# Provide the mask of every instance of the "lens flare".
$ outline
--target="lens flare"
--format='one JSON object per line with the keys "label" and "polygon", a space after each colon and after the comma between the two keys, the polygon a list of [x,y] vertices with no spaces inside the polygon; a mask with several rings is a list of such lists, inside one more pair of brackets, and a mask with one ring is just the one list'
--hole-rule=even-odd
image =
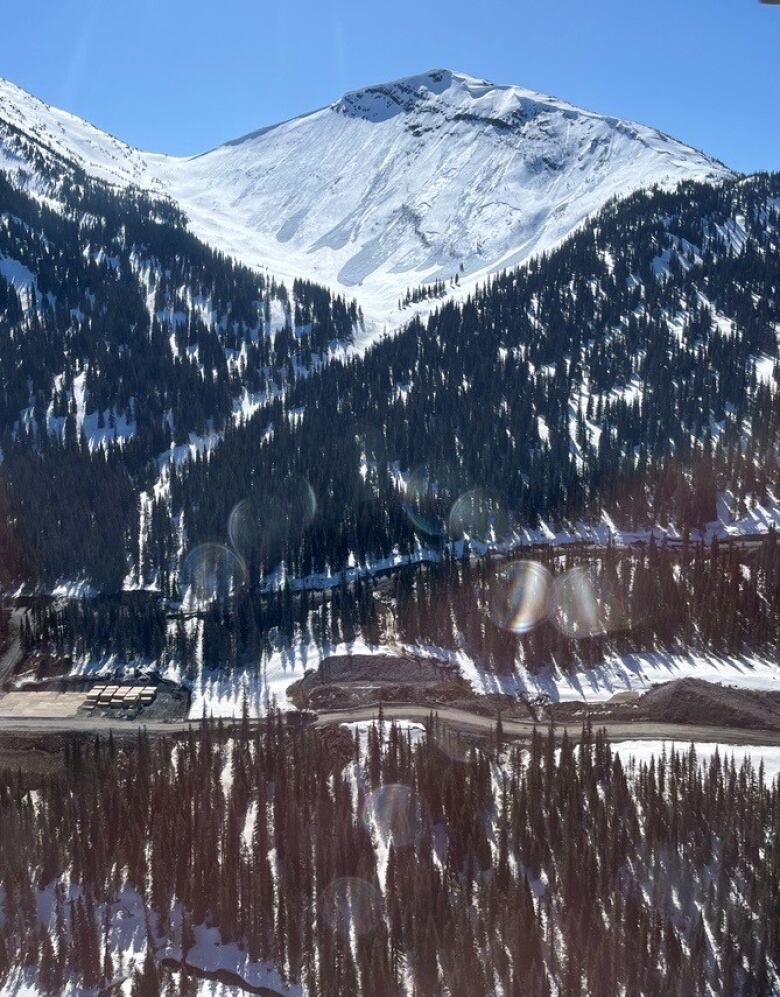
{"label": "lens flare", "polygon": [[238,502],[231,512],[228,521],[228,534],[232,547],[247,557],[260,552],[263,548],[265,535],[264,524],[267,518],[264,500],[255,497]]}
{"label": "lens flare", "polygon": [[215,603],[237,595],[247,582],[247,570],[243,560],[233,551],[223,545],[214,543],[205,543],[194,548],[188,553],[182,564],[179,579],[183,607],[188,610],[202,610]]}
{"label": "lens flare", "polygon": [[350,937],[353,931],[358,935],[365,935],[374,931],[378,924],[381,911],[381,898],[377,888],[367,881],[357,878],[346,877],[334,880],[323,892],[320,904],[322,915],[331,928],[342,936]]}
{"label": "lens flare", "polygon": [[403,785],[389,784],[381,786],[367,797],[362,808],[362,819],[367,826],[374,826],[385,844],[393,843],[396,848],[407,846],[414,842],[415,828],[413,799],[410,787]]}
{"label": "lens flare", "polygon": [[549,571],[540,563],[522,560],[514,562],[506,568],[498,572],[491,581],[489,592],[489,610],[491,619],[500,628],[516,634],[523,634],[532,630],[550,614],[553,580]]}
{"label": "lens flare", "polygon": [[314,520],[317,509],[317,500],[313,488],[307,479],[299,475],[292,475],[282,486],[281,495],[285,504],[287,528],[289,533],[297,536],[303,533]]}
{"label": "lens flare", "polygon": [[465,737],[459,732],[445,725],[436,722],[429,730],[429,739],[432,746],[439,752],[452,762],[463,763],[468,761],[473,747]]}
{"label": "lens flare", "polygon": [[404,490],[403,509],[416,530],[430,537],[443,538],[447,533],[449,512],[453,502],[462,489],[459,475],[447,466],[436,464],[425,464],[416,468],[409,477]]}
{"label": "lens flare", "polygon": [[555,621],[562,633],[571,638],[578,639],[602,635],[630,626],[630,616],[615,582],[607,577],[605,572],[594,567],[576,566],[555,579]]}
{"label": "lens flare", "polygon": [[283,557],[286,545],[299,540],[316,515],[317,504],[315,495],[308,481],[301,476],[293,475],[277,486],[261,494],[253,495],[241,501],[232,509],[228,521],[228,533],[230,541],[236,551],[249,561],[253,559],[275,561]]}
{"label": "lens flare", "polygon": [[504,543],[512,537],[511,519],[507,510],[497,498],[480,488],[476,488],[463,493],[454,503],[449,516],[449,533],[455,539],[469,538],[483,544]]}

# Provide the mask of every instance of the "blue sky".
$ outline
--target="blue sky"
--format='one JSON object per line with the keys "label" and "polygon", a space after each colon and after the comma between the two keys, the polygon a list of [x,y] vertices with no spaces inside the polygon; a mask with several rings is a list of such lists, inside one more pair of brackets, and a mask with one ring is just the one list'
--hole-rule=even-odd
{"label": "blue sky", "polygon": [[346,90],[442,66],[551,93],[594,110],[635,119],[660,128],[744,170],[780,168],[780,6],[762,6],[758,0],[657,0],[653,3],[607,0],[495,0],[491,3],[330,0],[295,0],[273,4],[248,0],[27,0],[3,7],[0,73],[51,103],[66,107],[141,148],[184,154],[200,152],[230,138],[326,104]]}

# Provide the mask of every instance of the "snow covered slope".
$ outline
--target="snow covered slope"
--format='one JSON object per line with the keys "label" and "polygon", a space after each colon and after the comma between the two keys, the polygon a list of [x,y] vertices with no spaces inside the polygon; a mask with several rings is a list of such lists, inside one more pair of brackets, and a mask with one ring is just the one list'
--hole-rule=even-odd
{"label": "snow covered slope", "polygon": [[0,78],[0,168],[16,173],[26,173],[34,185],[37,170],[49,162],[74,163],[93,177],[118,185],[136,184],[145,187],[160,186],[150,174],[144,154],[75,115],[48,105],[5,79]]}
{"label": "snow covered slope", "polygon": [[556,244],[609,199],[655,183],[671,184],[687,178],[715,180],[731,174],[722,164],[652,128],[584,111],[560,100],[514,86],[501,86],[447,70],[435,71],[349,93],[330,106],[236,140],[200,156],[181,158],[141,153],[71,115],[49,107],[10,84],[0,81],[0,167],[9,154],[29,156],[19,148],[20,133],[48,154],[78,162],[86,171],[118,184],[134,183],[168,193],[184,207],[196,235],[254,266],[267,266],[282,277],[303,276],[356,296],[374,327],[397,325],[410,316],[396,304],[408,287],[458,274],[462,293],[490,273],[517,263]]}

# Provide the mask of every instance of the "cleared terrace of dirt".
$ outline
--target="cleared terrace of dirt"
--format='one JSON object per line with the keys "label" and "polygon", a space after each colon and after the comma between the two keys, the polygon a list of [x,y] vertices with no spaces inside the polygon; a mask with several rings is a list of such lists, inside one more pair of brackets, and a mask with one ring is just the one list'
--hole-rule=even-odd
{"label": "cleared terrace of dirt", "polygon": [[17,717],[64,718],[76,716],[78,709],[84,702],[85,696],[83,692],[36,691],[11,692],[0,696],[0,719]]}

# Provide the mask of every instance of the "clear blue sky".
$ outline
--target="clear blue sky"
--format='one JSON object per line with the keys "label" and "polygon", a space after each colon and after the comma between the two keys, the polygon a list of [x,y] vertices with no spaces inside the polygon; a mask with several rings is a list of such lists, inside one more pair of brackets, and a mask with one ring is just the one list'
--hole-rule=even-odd
{"label": "clear blue sky", "polygon": [[25,0],[1,10],[0,73],[51,103],[64,106],[141,148],[184,154],[200,152],[230,138],[329,103],[349,89],[442,66],[551,93],[594,110],[636,119],[663,129],[743,170],[780,169],[780,6],[762,6],[758,0],[658,0],[652,3],[610,0],[494,0],[490,3],[428,0],[296,0],[273,3],[255,0]]}

